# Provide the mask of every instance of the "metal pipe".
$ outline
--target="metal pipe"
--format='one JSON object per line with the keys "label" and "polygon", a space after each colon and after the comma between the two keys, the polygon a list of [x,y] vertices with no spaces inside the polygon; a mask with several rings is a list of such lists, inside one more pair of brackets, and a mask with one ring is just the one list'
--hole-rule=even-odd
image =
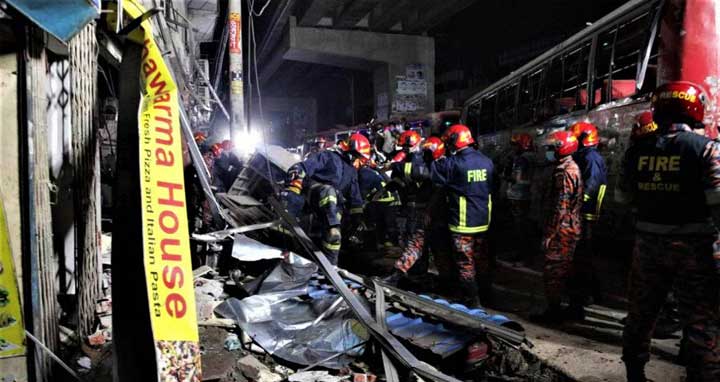
{"label": "metal pipe", "polygon": [[197,60],[193,60],[193,62],[202,79],[205,83],[216,102],[228,120],[232,119],[229,114],[216,92],[209,80],[206,76],[204,72],[198,63]]}

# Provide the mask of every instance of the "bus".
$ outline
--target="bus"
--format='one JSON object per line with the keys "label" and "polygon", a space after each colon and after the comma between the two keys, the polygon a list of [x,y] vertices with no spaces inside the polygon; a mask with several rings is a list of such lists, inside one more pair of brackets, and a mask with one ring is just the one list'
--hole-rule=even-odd
{"label": "bus", "polygon": [[[493,159],[501,172],[509,150],[510,134],[526,131],[534,136],[537,147],[547,133],[581,120],[592,122],[599,128],[601,139],[600,150],[608,164],[609,180],[599,231],[614,238],[629,231],[627,208],[613,205],[613,191],[622,157],[629,142],[629,134],[638,114],[650,110],[650,94],[657,85],[674,80],[688,80],[702,85],[710,97],[704,133],[711,138],[717,138],[718,104],[720,77],[720,24],[720,2],[715,0],[632,0],[468,99],[463,106],[461,121],[473,130],[481,150]],[[533,208],[537,218],[549,169],[538,152],[539,171],[535,171]]]}

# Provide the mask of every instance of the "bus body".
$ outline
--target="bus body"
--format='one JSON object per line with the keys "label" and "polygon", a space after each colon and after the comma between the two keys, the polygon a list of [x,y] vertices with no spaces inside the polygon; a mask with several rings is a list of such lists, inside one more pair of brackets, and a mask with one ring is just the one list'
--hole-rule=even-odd
{"label": "bus body", "polygon": [[[508,163],[510,134],[527,131],[535,137],[536,147],[540,147],[545,136],[554,129],[566,127],[577,121],[589,121],[598,126],[601,137],[600,150],[607,162],[609,182],[598,234],[614,238],[629,238],[632,217],[627,207],[614,205],[613,197],[618,170],[629,141],[629,133],[639,114],[650,109],[650,94],[657,85],[675,80],[693,81],[704,87],[709,96],[705,134],[713,139],[717,137],[720,66],[720,0],[632,0],[619,8],[470,98],[464,105],[461,120],[473,130],[481,150],[494,160],[500,173]],[[537,150],[537,168],[533,182],[533,210],[536,218],[541,217],[550,166],[544,161],[541,150]],[[504,190],[501,186],[499,197],[504,197]]]}

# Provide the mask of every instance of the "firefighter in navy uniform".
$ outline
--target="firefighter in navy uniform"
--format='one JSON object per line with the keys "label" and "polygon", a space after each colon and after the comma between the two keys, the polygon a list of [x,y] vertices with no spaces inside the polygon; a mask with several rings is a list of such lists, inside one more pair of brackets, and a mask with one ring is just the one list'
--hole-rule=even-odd
{"label": "firefighter in navy uniform", "polygon": [[474,140],[468,127],[463,125],[453,125],[444,132],[442,139],[450,156],[443,160],[434,161],[431,167],[431,180],[437,185],[444,188],[447,194],[449,217],[448,225],[451,233],[453,250],[459,273],[459,284],[464,303],[470,306],[478,306],[481,302],[486,305],[491,304],[492,286],[490,263],[486,239],[486,234],[490,225],[492,202],[491,194],[493,174],[493,164],[491,160],[472,147]]}
{"label": "firefighter in navy uniform", "polygon": [[531,200],[531,183],[533,176],[535,157],[532,138],[528,133],[512,134],[511,143],[513,150],[512,163],[510,167],[510,171],[506,178],[509,184],[506,192],[506,196],[510,204],[510,211],[512,215],[514,230],[516,234],[515,241],[518,252],[514,258],[519,261],[531,260],[535,247],[532,243],[533,231],[533,223],[530,218]]}
{"label": "firefighter in navy uniform", "polygon": [[570,305],[568,311],[568,318],[580,320],[584,319],[584,307],[591,297],[599,297],[599,282],[594,264],[597,251],[594,245],[593,230],[599,219],[607,185],[607,171],[604,159],[598,151],[599,137],[597,126],[587,122],[579,122],[570,126],[569,130],[577,139],[580,147],[573,157],[581,172],[583,184],[583,202],[581,210],[582,220],[581,237],[577,245],[573,262],[573,270],[570,282]]}
{"label": "firefighter in navy uniform", "polygon": [[694,128],[702,128],[706,103],[704,91],[696,84],[679,81],[657,87],[652,97],[653,118],[659,127],[655,145],[633,145],[626,153],[619,186],[615,196],[619,202],[631,203],[637,210],[636,237],[628,290],[629,312],[623,336],[623,360],[626,366],[628,381],[645,381],[644,368],[649,359],[650,340],[658,314],[666,300],[667,293],[674,288],[675,296],[679,303],[680,320],[684,327],[687,376],[687,381],[720,381],[720,327],[718,266],[720,258],[717,242],[720,211],[720,144],[693,132]]}
{"label": "firefighter in navy uniform", "polygon": [[358,177],[360,192],[366,204],[365,211],[366,219],[374,228],[376,240],[377,244],[381,244],[386,248],[396,246],[398,241],[397,210],[400,204],[400,199],[397,192],[385,189],[390,180],[386,175],[378,170],[375,162],[371,160],[367,166],[361,167],[358,171]]}
{"label": "firefighter in navy uniform", "polygon": [[402,133],[397,141],[402,150],[396,154],[390,163],[391,177],[394,183],[402,185],[400,191],[402,211],[405,216],[405,225],[402,230],[402,244],[405,245],[420,224],[421,211],[424,210],[427,197],[430,193],[431,184],[416,181],[413,177],[413,172],[425,166],[421,150],[421,144],[422,138],[418,132],[411,130],[407,130]]}
{"label": "firefighter in navy uniform", "polygon": [[574,252],[581,233],[581,213],[583,189],[581,173],[579,168],[572,158],[572,154],[576,152],[579,146],[577,138],[570,131],[556,131],[548,136],[544,145],[546,152],[546,159],[550,162],[555,164],[552,174],[548,202],[549,212],[545,221],[542,248],[544,252],[544,271],[543,275],[547,307],[544,312],[530,316],[533,321],[545,323],[558,323],[564,319],[564,313],[561,309],[561,299],[567,288],[567,282],[571,274]]}
{"label": "firefighter in navy uniform", "polygon": [[366,137],[360,134],[354,134],[336,149],[322,151],[311,155],[305,160],[292,166],[288,171],[287,182],[287,189],[284,195],[288,212],[296,217],[300,215],[304,206],[307,202],[313,212],[320,220],[324,233],[322,244],[331,263],[337,264],[339,254],[341,246],[341,230],[342,210],[346,200],[349,206],[351,222],[349,231],[353,232],[360,223],[363,211],[363,202],[360,192],[358,182],[357,169],[366,164],[370,157],[370,145]]}

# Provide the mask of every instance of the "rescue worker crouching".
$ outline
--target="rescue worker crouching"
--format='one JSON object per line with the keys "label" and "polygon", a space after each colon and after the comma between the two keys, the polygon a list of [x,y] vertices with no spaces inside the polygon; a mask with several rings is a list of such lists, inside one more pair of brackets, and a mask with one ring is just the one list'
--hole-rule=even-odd
{"label": "rescue worker crouching", "polygon": [[450,156],[445,159],[433,162],[431,169],[431,180],[437,185],[444,188],[447,195],[449,217],[448,226],[451,233],[453,251],[460,278],[459,282],[464,304],[475,307],[481,303],[491,305],[492,285],[490,264],[485,233],[489,229],[492,204],[491,194],[493,174],[493,165],[491,160],[472,147],[474,140],[468,127],[463,125],[453,125],[446,130],[442,137]]}
{"label": "rescue worker crouching", "polygon": [[555,164],[552,174],[548,203],[548,215],[545,221],[542,247],[545,262],[543,275],[547,305],[546,310],[539,314],[532,315],[531,320],[539,322],[555,323],[564,320],[564,313],[561,309],[561,302],[572,268],[573,257],[576,246],[581,234],[581,213],[583,189],[581,174],[571,155],[576,152],[579,144],[577,139],[570,131],[557,131],[550,134],[545,141],[546,159],[550,162]]}
{"label": "rescue worker crouching", "polygon": [[637,210],[636,237],[628,289],[629,311],[623,335],[623,360],[626,366],[628,381],[647,381],[643,370],[649,359],[650,341],[658,314],[666,300],[669,291],[673,288],[679,304],[679,317],[684,328],[686,358],[687,381],[720,381],[720,327],[718,266],[720,262],[717,227],[720,222],[720,144],[693,132],[694,128],[702,128],[706,104],[705,93],[699,85],[680,81],[668,83],[657,88],[652,97],[653,117],[659,128],[653,144],[634,144],[626,152],[618,189],[615,194],[617,201],[631,204]]}
{"label": "rescue worker crouching", "polygon": [[530,218],[531,200],[531,184],[535,163],[533,141],[528,133],[512,134],[511,145],[514,151],[508,181],[509,185],[506,192],[506,196],[510,204],[510,209],[516,235],[515,240],[517,253],[514,258],[518,261],[526,261],[532,258],[536,248],[530,239],[534,236],[534,224]]}
{"label": "rescue worker crouching", "polygon": [[587,122],[579,122],[570,126],[569,130],[577,139],[579,143],[579,150],[573,154],[573,159],[580,169],[583,183],[583,202],[581,210],[582,220],[581,237],[577,245],[573,262],[573,271],[569,286],[570,292],[570,305],[568,311],[568,318],[579,320],[584,319],[584,307],[591,297],[599,298],[599,283],[594,264],[597,252],[593,237],[593,230],[599,219],[607,185],[607,171],[604,159],[597,149],[599,142],[599,134],[596,126]]}
{"label": "rescue worker crouching", "polygon": [[358,134],[353,134],[336,149],[330,149],[312,154],[305,160],[292,166],[288,171],[286,189],[284,197],[288,212],[296,217],[300,215],[306,202],[312,211],[319,219],[323,228],[324,236],[321,243],[331,263],[337,264],[341,245],[341,226],[343,202],[347,201],[350,209],[351,227],[358,227],[363,211],[363,202],[360,192],[358,182],[357,169],[366,164],[370,157],[370,144],[365,136]]}

